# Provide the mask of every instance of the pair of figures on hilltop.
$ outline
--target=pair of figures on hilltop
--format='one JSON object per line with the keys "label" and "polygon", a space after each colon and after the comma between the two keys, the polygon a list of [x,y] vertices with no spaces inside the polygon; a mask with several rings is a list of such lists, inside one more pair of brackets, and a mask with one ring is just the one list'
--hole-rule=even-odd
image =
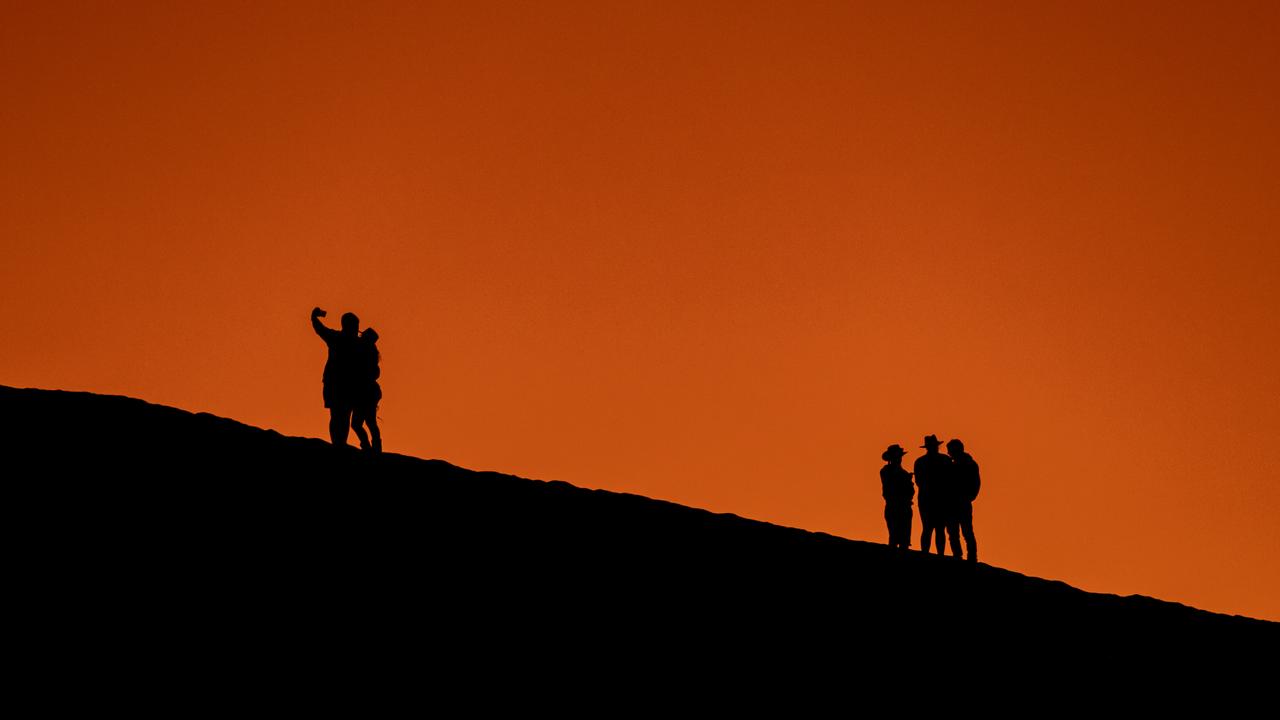
{"label": "pair of figures on hilltop", "polygon": [[376,344],[379,336],[372,327],[360,332],[358,316],[349,312],[341,316],[341,330],[330,329],[320,321],[327,313],[317,306],[311,313],[311,321],[314,331],[327,345],[328,355],[323,374],[323,397],[325,406],[330,412],[329,432],[333,444],[346,446],[349,428],[355,432],[362,448],[377,453],[381,452],[382,442],[377,420],[377,406],[383,395],[378,380],[380,376],[380,356]]}
{"label": "pair of figures on hilltop", "polygon": [[[913,473],[903,469],[902,462],[907,450],[896,444],[889,446],[881,456],[886,463],[880,472],[890,547],[909,549],[913,514],[912,501],[919,489],[918,504],[922,523],[921,550],[927,553],[936,537],[937,554],[944,555],[948,536],[953,555],[977,562],[977,545],[973,525],[973,503],[980,490],[980,476],[978,464],[965,450],[962,440],[952,439],[946,443],[947,455],[938,452],[942,444],[934,434],[924,438],[925,454],[915,460]],[[961,535],[968,552],[962,554]]]}

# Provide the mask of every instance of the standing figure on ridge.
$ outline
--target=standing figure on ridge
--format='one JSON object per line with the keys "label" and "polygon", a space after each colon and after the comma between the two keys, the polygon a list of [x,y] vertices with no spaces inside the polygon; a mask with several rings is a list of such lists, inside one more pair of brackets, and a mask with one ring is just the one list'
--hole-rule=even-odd
{"label": "standing figure on ridge", "polygon": [[355,314],[348,312],[341,317],[341,330],[334,330],[325,326],[320,320],[328,313],[316,306],[311,313],[311,320],[314,331],[328,346],[328,355],[323,374],[323,397],[325,406],[330,412],[329,430],[332,444],[346,446],[354,406],[357,383],[359,327],[359,319]]}
{"label": "standing figure on ridge", "polygon": [[978,465],[971,455],[965,452],[963,442],[957,438],[947,442],[948,454],[953,460],[951,486],[953,494],[948,530],[952,535],[952,553],[959,557],[959,541],[955,534],[956,528],[963,534],[967,551],[966,559],[971,562],[977,562],[977,547],[976,538],[973,528],[973,502],[978,495],[980,488],[980,477]]}
{"label": "standing figure on ridge", "polygon": [[946,546],[945,533],[947,509],[946,497],[951,481],[952,458],[938,452],[941,442],[936,435],[927,435],[922,446],[927,452],[914,462],[915,482],[919,489],[918,506],[922,524],[921,550],[928,554],[936,536],[936,552],[940,555],[945,554]]}
{"label": "standing figure on ridge", "polygon": [[[382,443],[377,420],[377,406],[383,394],[379,384],[380,370],[379,365],[380,355],[376,345],[379,336],[373,328],[366,328],[361,334],[357,344],[354,401],[351,425],[363,449],[378,453],[382,451]],[[368,428],[367,435],[365,429],[366,424]]]}
{"label": "standing figure on ridge", "polygon": [[880,469],[882,485],[882,494],[885,500],[885,517],[889,533],[889,547],[894,548],[909,549],[912,518],[912,500],[915,494],[915,488],[912,482],[912,474],[902,467],[902,460],[907,452],[900,446],[895,444],[888,447],[882,454],[882,458],[887,464]]}

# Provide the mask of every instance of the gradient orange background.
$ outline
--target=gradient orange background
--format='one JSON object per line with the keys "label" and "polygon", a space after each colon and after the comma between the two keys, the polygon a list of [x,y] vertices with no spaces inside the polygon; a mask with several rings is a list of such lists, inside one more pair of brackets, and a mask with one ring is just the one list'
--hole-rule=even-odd
{"label": "gradient orange background", "polygon": [[730,3],[177,3],[4,3],[0,20],[0,301],[5,312],[0,384],[126,394],[306,436],[326,435],[319,380],[325,352],[306,320],[311,306],[356,313],[382,333],[384,403],[381,412],[388,450],[535,477],[635,493],[880,543],[886,539],[877,471],[889,442],[916,448],[925,433],[964,439],[984,471],[975,520],[984,561],[1097,591],[1147,594],[1215,610],[1280,620],[1280,410],[1277,274],[1280,270],[1280,11],[1274,3],[945,3]]}

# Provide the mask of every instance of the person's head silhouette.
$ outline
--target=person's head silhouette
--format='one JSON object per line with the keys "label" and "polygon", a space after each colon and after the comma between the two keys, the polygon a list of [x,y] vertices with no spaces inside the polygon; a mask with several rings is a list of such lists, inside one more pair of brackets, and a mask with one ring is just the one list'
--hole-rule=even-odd
{"label": "person's head silhouette", "polygon": [[343,334],[354,335],[358,334],[359,328],[359,319],[354,313],[348,312],[341,317],[341,325]]}
{"label": "person's head silhouette", "polygon": [[891,463],[900,463],[906,452],[898,443],[890,446],[882,453],[882,459]]}
{"label": "person's head silhouette", "polygon": [[958,439],[951,439],[946,444],[948,454],[954,456],[961,454],[964,450],[964,445],[962,441]]}

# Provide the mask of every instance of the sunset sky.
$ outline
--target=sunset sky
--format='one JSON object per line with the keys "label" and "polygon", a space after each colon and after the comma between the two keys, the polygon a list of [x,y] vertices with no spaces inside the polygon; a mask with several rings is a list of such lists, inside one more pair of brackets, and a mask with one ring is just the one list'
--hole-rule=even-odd
{"label": "sunset sky", "polygon": [[1280,621],[1280,3],[990,2],[323,2],[63,3],[10,0],[0,6],[0,306],[5,311],[0,384],[124,394],[304,436],[327,436],[320,381],[326,350],[307,322],[311,306],[356,313],[382,335],[382,424],[387,450],[483,469],[639,494],[867,541],[886,542],[878,472],[886,445],[906,445],[910,467],[925,434],[962,438],[983,469],[974,521],[984,562],[1102,592],[1149,596]]}

